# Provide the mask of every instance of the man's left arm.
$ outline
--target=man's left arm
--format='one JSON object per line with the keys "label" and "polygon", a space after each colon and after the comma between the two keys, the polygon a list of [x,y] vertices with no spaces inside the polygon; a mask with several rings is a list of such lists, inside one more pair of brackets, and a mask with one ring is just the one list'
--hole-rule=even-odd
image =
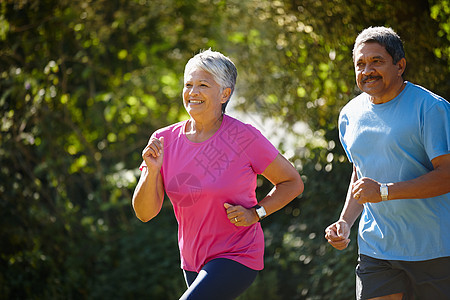
{"label": "man's left arm", "polygon": [[[445,194],[450,192],[450,153],[436,157],[431,161],[433,165],[434,169],[428,173],[411,180],[393,183],[387,183],[388,191],[388,196],[387,200],[404,199],[429,198]],[[365,177],[356,181],[353,185],[352,191],[360,204],[368,202],[376,203],[382,201],[380,190],[381,183],[369,178]]]}

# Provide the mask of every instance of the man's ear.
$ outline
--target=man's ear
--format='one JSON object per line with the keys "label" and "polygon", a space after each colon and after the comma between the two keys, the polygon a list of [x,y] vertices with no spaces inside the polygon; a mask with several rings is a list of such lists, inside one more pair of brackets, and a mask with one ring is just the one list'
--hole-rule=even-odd
{"label": "man's ear", "polygon": [[406,60],[405,58],[401,58],[397,63],[398,69],[398,76],[402,76],[406,69]]}

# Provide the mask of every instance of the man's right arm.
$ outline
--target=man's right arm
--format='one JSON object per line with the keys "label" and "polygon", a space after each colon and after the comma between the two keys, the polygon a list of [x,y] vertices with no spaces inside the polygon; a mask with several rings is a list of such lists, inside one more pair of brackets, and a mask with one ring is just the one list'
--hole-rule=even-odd
{"label": "man's right arm", "polygon": [[355,166],[353,166],[353,170],[347,194],[345,203],[340,216],[339,220],[327,227],[325,231],[325,237],[332,246],[339,250],[345,249],[348,245],[350,241],[349,237],[351,228],[361,213],[363,209],[363,205],[359,204],[352,194],[352,184],[358,180]]}

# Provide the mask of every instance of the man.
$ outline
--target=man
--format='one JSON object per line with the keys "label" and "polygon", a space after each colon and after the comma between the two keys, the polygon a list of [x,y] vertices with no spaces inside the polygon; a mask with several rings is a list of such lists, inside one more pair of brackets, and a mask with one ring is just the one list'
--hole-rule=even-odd
{"label": "man", "polygon": [[352,100],[342,109],[339,119],[340,140],[349,160],[353,163],[353,172],[344,207],[338,221],[326,228],[325,237],[332,246],[340,250],[345,249],[349,242],[350,229],[360,214],[358,241],[359,249],[358,265],[356,269],[356,299],[411,299],[415,293],[420,299],[450,299],[450,104],[444,99],[421,87],[403,80],[406,63],[402,42],[399,37],[392,29],[383,27],[370,27],[361,32],[356,39],[353,50],[353,57],[357,85],[364,92]]}

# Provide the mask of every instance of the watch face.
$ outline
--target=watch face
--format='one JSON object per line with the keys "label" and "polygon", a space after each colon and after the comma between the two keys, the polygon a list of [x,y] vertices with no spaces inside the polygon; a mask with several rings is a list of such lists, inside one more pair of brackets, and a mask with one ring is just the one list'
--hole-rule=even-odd
{"label": "watch face", "polygon": [[256,209],[257,215],[258,213],[259,218],[264,218],[266,216],[266,212],[264,208],[265,207],[260,207]]}
{"label": "watch face", "polygon": [[387,188],[386,184],[382,184],[380,188],[380,192],[382,200],[382,201],[386,201],[388,197],[388,186]]}

